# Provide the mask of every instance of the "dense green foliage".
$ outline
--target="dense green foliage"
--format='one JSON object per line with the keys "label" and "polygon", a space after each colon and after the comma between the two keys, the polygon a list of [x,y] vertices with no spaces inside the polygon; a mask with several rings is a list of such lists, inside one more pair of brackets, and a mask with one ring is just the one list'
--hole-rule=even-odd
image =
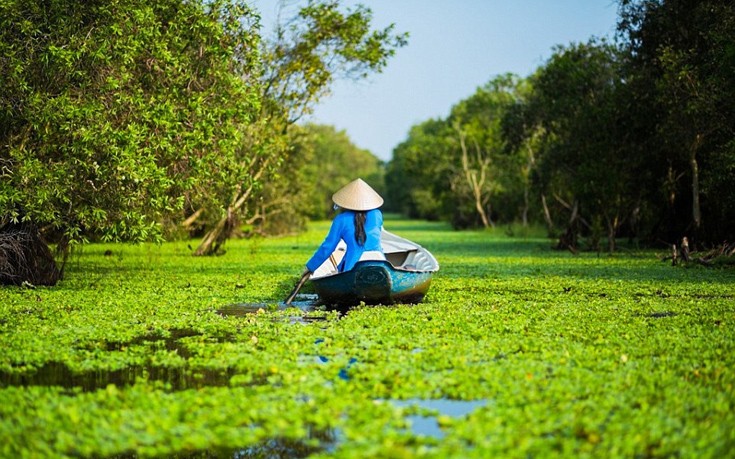
{"label": "dense green foliage", "polygon": [[733,240],[735,208],[735,108],[731,102],[735,97],[735,6],[732,2],[681,0],[626,2],[622,1],[621,29],[627,34],[627,45],[631,54],[630,67],[626,74],[630,79],[631,105],[637,109],[628,114],[634,134],[633,141],[647,161],[646,166],[659,186],[657,199],[649,200],[656,210],[667,217],[662,219],[668,234],[687,232],[696,238],[716,241]]}
{"label": "dense green foliage", "polygon": [[[341,317],[336,313],[277,308],[298,277],[293,268],[303,263],[322,239],[329,222],[321,222],[297,237],[230,241],[226,257],[192,259],[185,242],[131,246],[90,243],[69,262],[70,276],[53,289],[2,288],[0,294],[0,454],[5,457],[104,457],[135,454],[139,457],[263,457],[279,448],[296,456],[325,457],[726,457],[735,448],[735,363],[733,271],[671,266],[652,252],[619,252],[615,257],[550,251],[545,238],[507,238],[499,230],[454,232],[442,224],[386,220],[386,228],[425,245],[442,264],[424,304],[410,306],[358,307]],[[449,399],[461,403],[476,402],[465,416],[432,407],[432,401]],[[266,310],[256,314],[233,314],[239,303],[261,303]],[[426,419],[433,422],[441,436],[417,429]]]}
{"label": "dense green foliage", "polygon": [[[610,252],[615,249],[614,243],[621,227],[641,204],[641,156],[625,154],[628,125],[624,120],[625,114],[619,104],[628,102],[620,100],[621,73],[619,52],[612,46],[605,43],[590,42],[561,49],[553,55],[546,65],[530,78],[531,92],[525,101],[524,133],[522,137],[523,142],[535,141],[536,152],[534,175],[538,195],[557,197],[557,206],[549,205],[552,209],[550,225],[554,227],[578,226],[585,225],[586,234],[590,234],[595,250],[604,226]],[[510,119],[505,126],[512,125],[517,119]]]}
{"label": "dense green foliage", "polygon": [[[604,237],[610,252],[615,250],[615,239],[623,236],[655,243],[677,243],[686,235],[694,246],[716,245],[735,238],[735,207],[735,111],[731,102],[735,97],[735,6],[732,2],[681,0],[621,0],[619,34],[614,44],[593,38],[587,42],[557,46],[549,60],[521,82],[509,77],[495,78],[476,94],[455,104],[447,118],[427,121],[414,126],[405,142],[397,146],[387,172],[388,200],[415,217],[443,219],[458,227],[519,221],[545,223],[551,235],[560,236],[560,245],[576,250],[579,236],[585,236],[586,247],[598,250]],[[473,206],[466,186],[481,182],[472,177],[485,177],[484,187],[477,187]],[[505,78],[513,84],[498,85]],[[464,113],[458,125],[457,112]]]}
{"label": "dense green foliage", "polygon": [[260,100],[258,86],[260,68],[257,17],[244,5],[229,1],[201,2],[120,0],[83,2],[61,1],[6,1],[0,7],[0,127],[0,215],[7,219],[29,221],[39,226],[50,225],[66,241],[80,241],[93,235],[108,240],[148,240],[161,236],[161,222],[183,206],[184,200],[214,202],[245,179],[239,151],[243,129],[257,116]]}
{"label": "dense green foliage", "polygon": [[[296,120],[312,109],[336,78],[360,78],[383,69],[396,49],[406,44],[406,35],[393,32],[393,25],[373,31],[371,11],[363,6],[343,9],[339,1],[308,0],[289,12],[275,37],[261,40],[259,17],[244,0],[164,0],[160,2],[125,0],[80,2],[67,0],[25,2],[12,0],[0,3],[0,198],[0,232],[8,222],[24,221],[43,229],[45,238],[61,242],[60,247],[90,239],[117,241],[160,240],[166,228],[177,234],[206,234],[196,254],[214,254],[243,222],[268,228],[284,213],[300,167],[309,166],[291,158],[295,141],[290,130]],[[304,219],[306,209],[295,220]]]}

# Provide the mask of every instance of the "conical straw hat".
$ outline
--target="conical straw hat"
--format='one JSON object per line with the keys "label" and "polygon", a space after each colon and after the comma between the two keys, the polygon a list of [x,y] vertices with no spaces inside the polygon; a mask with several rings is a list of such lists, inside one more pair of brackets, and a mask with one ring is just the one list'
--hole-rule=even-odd
{"label": "conical straw hat", "polygon": [[381,206],[385,200],[371,187],[364,181],[358,178],[345,186],[333,194],[332,198],[335,204],[345,209],[360,211],[365,211],[375,209]]}

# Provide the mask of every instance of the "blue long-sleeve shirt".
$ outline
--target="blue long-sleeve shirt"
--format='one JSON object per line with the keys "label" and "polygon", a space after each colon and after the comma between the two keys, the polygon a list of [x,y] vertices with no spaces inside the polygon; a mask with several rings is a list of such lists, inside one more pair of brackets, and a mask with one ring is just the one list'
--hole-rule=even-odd
{"label": "blue long-sleeve shirt", "polygon": [[355,236],[355,226],[354,222],[355,212],[350,210],[344,210],[335,217],[332,223],[328,234],[323,242],[306,265],[309,270],[313,272],[323,264],[336,248],[341,239],[346,243],[346,252],[338,267],[339,272],[351,270],[365,251],[381,251],[381,232],[383,224],[382,212],[378,209],[367,211],[364,227],[366,235],[366,240],[363,246],[358,245]]}

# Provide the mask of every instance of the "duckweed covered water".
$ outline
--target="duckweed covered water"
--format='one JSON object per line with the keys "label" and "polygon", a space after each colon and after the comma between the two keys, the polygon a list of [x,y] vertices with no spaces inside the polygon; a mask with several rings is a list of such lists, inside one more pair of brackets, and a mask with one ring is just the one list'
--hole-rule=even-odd
{"label": "duckweed covered water", "polygon": [[[385,227],[429,248],[442,265],[423,304],[363,307],[338,312],[302,304],[286,309],[279,305],[298,279],[302,267],[329,227],[325,221],[299,237],[229,241],[225,257],[193,258],[186,242],[139,246],[95,244],[78,253],[67,268],[67,278],[54,288],[0,288],[0,457],[571,457],[728,457],[735,449],[735,272],[691,266],[675,268],[660,261],[656,251],[630,251],[612,255],[555,253],[545,239],[509,238],[498,232],[452,232],[440,224],[388,220]],[[308,284],[302,289],[303,302],[314,300]]]}

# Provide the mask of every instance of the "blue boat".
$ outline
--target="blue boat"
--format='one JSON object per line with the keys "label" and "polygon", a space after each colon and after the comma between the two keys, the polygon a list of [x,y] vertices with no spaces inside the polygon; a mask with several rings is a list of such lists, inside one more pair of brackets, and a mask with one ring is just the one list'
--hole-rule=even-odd
{"label": "blue boat", "polygon": [[439,264],[432,254],[422,246],[389,232],[383,230],[381,240],[384,256],[372,257],[358,261],[352,270],[340,273],[336,269],[344,253],[344,245],[340,245],[326,262],[312,274],[311,282],[322,304],[348,306],[362,303],[369,304],[420,303],[429,289],[433,274],[439,270]]}

